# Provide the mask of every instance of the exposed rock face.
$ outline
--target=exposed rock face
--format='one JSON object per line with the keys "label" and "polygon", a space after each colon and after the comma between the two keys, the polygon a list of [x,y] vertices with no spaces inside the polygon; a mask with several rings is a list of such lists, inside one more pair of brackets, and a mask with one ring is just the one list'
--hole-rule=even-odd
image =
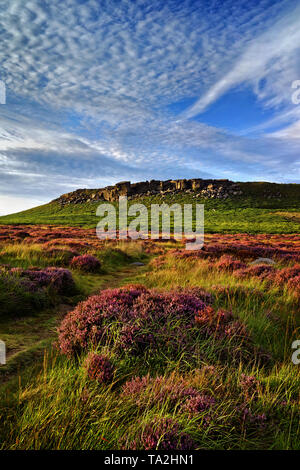
{"label": "exposed rock face", "polygon": [[192,193],[193,197],[209,198],[226,199],[226,198],[241,195],[242,193],[238,184],[228,180],[215,180],[193,179],[181,179],[179,180],[168,180],[164,181],[156,180],[134,183],[132,184],[128,181],[117,183],[116,185],[98,189],[79,189],[73,192],[65,194],[61,196],[53,201],[58,202],[63,205],[68,204],[80,204],[82,203],[103,200],[112,202],[118,200],[119,196],[127,196],[130,200],[141,196],[160,195],[163,197],[166,194],[183,192],[184,193]]}

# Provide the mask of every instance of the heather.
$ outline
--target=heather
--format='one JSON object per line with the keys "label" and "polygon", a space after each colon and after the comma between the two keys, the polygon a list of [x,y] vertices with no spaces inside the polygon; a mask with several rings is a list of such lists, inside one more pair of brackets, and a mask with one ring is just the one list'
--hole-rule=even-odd
{"label": "heather", "polygon": [[1,287],[0,306],[1,315],[22,315],[31,310],[36,310],[50,305],[54,300],[55,295],[63,295],[65,296],[77,294],[77,290],[71,272],[62,268],[50,267],[43,269],[29,269],[2,267],[0,270],[0,283]]}
{"label": "heather", "polygon": [[74,269],[77,269],[84,272],[95,272],[99,271],[101,265],[99,260],[94,256],[85,254],[85,255],[74,256],[71,260],[70,266]]}
{"label": "heather", "polygon": [[[190,436],[181,432],[180,433],[180,428],[176,422],[170,418],[159,418],[147,424],[139,436],[132,442],[128,445],[130,450],[179,450],[192,450],[195,446],[195,444]],[[124,446],[125,451],[128,446]]]}
{"label": "heather", "polygon": [[27,314],[29,312],[43,308],[51,302],[45,291],[35,289],[35,284],[31,282],[29,278],[25,279],[2,270],[0,273],[0,318],[4,316],[23,314]]}
{"label": "heather", "polygon": [[[147,256],[138,244],[127,249],[127,245],[120,246],[116,243],[91,243],[89,236],[84,230],[79,231],[68,230],[61,234],[60,229],[44,227],[27,227],[25,231],[17,227],[9,227],[1,232],[0,249],[0,338],[7,343],[8,361],[7,365],[0,368],[0,378],[13,376],[17,371],[39,363],[45,347],[50,347],[55,337],[58,324],[67,311],[72,310],[77,303],[106,283],[116,282],[114,276],[117,271],[116,279],[126,277],[128,269],[135,272],[138,268],[127,268],[133,262]],[[72,258],[84,256],[92,260],[93,266],[101,266],[100,270],[85,271],[71,266]],[[21,232],[26,232],[26,237],[14,236]]]}
{"label": "heather", "polygon": [[[64,318],[59,329],[59,348],[61,352],[70,356],[75,356],[86,350],[91,346],[108,345],[120,358],[128,356],[149,357],[152,361],[155,356],[157,361],[163,356],[174,360],[189,361],[190,367],[197,363],[199,354],[205,358],[205,345],[208,351],[213,340],[219,343],[216,348],[223,359],[229,355],[232,361],[245,359],[250,360],[251,354],[254,350],[251,338],[245,325],[230,312],[221,310],[216,311],[197,296],[197,291],[191,292],[180,291],[162,292],[154,290],[148,290],[141,286],[131,286],[118,289],[108,289],[80,304]],[[258,353],[257,360],[261,359]]]}
{"label": "heather", "polygon": [[98,354],[90,352],[86,359],[85,366],[89,379],[97,381],[99,383],[108,383],[112,381],[113,377],[113,366],[110,360],[106,356],[102,356]]}
{"label": "heather", "polygon": [[[36,319],[23,312],[10,324],[0,322],[1,334],[10,345],[9,368],[14,363],[21,376],[21,385],[17,375],[8,376],[0,388],[1,409],[0,436],[2,449],[146,449],[150,450],[231,449],[299,449],[299,366],[293,365],[291,343],[299,337],[299,264],[300,244],[298,235],[207,234],[203,250],[187,252],[180,243],[143,241],[99,242],[91,231],[76,227],[47,227],[27,226],[24,238],[2,242],[1,252],[14,251],[15,255],[1,254],[2,273],[17,283],[27,281],[25,292],[37,298],[38,293],[48,292],[53,302],[48,312],[43,305],[37,308]],[[72,265],[73,257],[92,256],[99,261],[102,269],[86,271]],[[12,329],[22,337],[24,342],[32,340],[26,332],[26,321],[35,337],[36,349],[22,350]],[[53,280],[59,271],[63,286],[71,276],[78,292],[60,290]],[[41,246],[40,257],[34,265],[18,253]],[[60,254],[53,251],[52,264],[47,253],[52,250],[77,251],[71,259],[60,262]],[[15,227],[6,227],[7,237],[22,230]],[[130,263],[139,259],[146,264],[139,268]],[[272,264],[256,261],[259,257],[272,259]]]}

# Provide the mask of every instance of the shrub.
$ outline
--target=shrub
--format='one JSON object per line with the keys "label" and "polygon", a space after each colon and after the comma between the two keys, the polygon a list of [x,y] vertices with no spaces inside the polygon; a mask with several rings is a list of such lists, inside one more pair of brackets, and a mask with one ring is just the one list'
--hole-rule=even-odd
{"label": "shrub", "polygon": [[89,353],[87,357],[85,362],[85,366],[88,376],[91,380],[95,380],[100,383],[108,383],[112,381],[113,375],[113,371],[114,369],[112,364],[109,359],[105,356],[100,355],[95,353]]}
{"label": "shrub", "polygon": [[190,295],[197,297],[200,300],[206,304],[211,304],[214,300],[215,299],[214,295],[199,287],[195,286],[188,287],[176,286],[177,287],[173,290],[176,292],[183,292]]}
{"label": "shrub", "polygon": [[288,289],[292,290],[297,297],[300,298],[300,275],[290,278],[287,285]]}
{"label": "shrub", "polygon": [[285,268],[280,270],[277,270],[272,278],[271,278],[274,284],[281,287],[285,285],[287,283],[293,278],[300,276],[300,265],[296,264],[295,266],[289,268]]}
{"label": "shrub", "polygon": [[70,265],[72,268],[80,270],[84,272],[98,272],[101,266],[100,261],[95,257],[91,255],[87,255],[82,255],[73,257],[71,261]]}
{"label": "shrub", "polygon": [[216,402],[214,398],[209,396],[199,394],[189,399],[184,403],[182,407],[182,411],[187,412],[190,417],[198,415],[202,415],[203,423],[204,426],[207,426],[211,420],[210,410],[214,406]]}
{"label": "shrub", "polygon": [[246,268],[246,264],[238,260],[233,259],[230,255],[223,255],[215,264],[214,266],[219,270],[232,271],[239,269]]}
{"label": "shrub", "polygon": [[46,287],[50,287],[60,294],[68,295],[76,292],[76,287],[71,273],[68,269],[53,267],[49,267],[44,269],[34,268],[23,269],[18,267],[16,268],[12,268],[7,272],[7,276],[12,276],[18,279],[19,283],[25,287],[30,292],[35,292]]}
{"label": "shrub", "polygon": [[52,267],[50,267],[43,269],[31,269],[23,270],[19,271],[19,276],[26,281],[29,279],[32,283],[34,289],[45,287],[51,287],[59,294],[65,294],[65,295],[74,293],[76,291],[76,287],[71,273],[68,269]]}
{"label": "shrub", "polygon": [[266,425],[267,418],[265,413],[261,414],[256,414],[252,412],[249,408],[250,407],[242,407],[240,411],[240,418],[242,426],[242,428],[245,432],[256,431],[262,431],[265,429]]}
{"label": "shrub", "polygon": [[[128,352],[132,354],[136,354],[152,346],[158,349],[163,345],[178,351],[183,350],[189,344],[193,344],[191,332],[187,329],[193,327],[195,314],[206,305],[198,298],[183,292],[166,292],[148,291],[142,286],[130,286],[125,288],[105,290],[98,295],[90,297],[87,301],[81,303],[71,312],[64,319],[59,330],[59,340],[60,350],[64,353],[71,355],[85,349],[89,343],[103,342],[107,340],[114,342],[120,352]],[[112,328],[117,334],[112,338],[111,332]]]}
{"label": "shrub", "polygon": [[[222,348],[222,354],[232,354],[233,349],[239,349],[241,355],[249,356],[249,349],[253,353],[252,343],[244,325],[233,318],[232,313],[221,310],[215,311],[196,296],[184,291],[161,292],[154,290],[148,290],[140,286],[133,286],[117,289],[108,289],[78,305],[73,311],[68,313],[61,323],[59,330],[59,348],[62,353],[70,356],[79,354],[90,346],[103,345],[113,347],[120,358],[127,355],[138,356],[148,353],[157,359],[169,357],[173,359],[189,355],[191,361],[195,361],[199,353],[199,347],[201,342],[212,336],[216,339],[228,342],[228,346]],[[245,348],[239,348],[242,343]]]}
{"label": "shrub", "polygon": [[145,450],[190,450],[195,448],[195,444],[192,438],[187,434],[181,432],[179,424],[171,418],[160,418],[160,417],[153,420],[153,421],[146,425],[140,436],[129,445],[129,450],[136,450],[140,449]]}
{"label": "shrub", "polygon": [[252,397],[256,397],[257,395],[259,384],[258,380],[253,376],[249,376],[244,374],[241,374],[240,385],[244,393],[247,400],[248,400]]}
{"label": "shrub", "polygon": [[228,327],[236,323],[231,312],[220,309],[216,312],[211,306],[207,306],[198,312],[195,317],[195,321],[196,325],[200,326],[208,335],[216,335],[220,337],[224,336],[228,330]]}
{"label": "shrub", "polygon": [[240,269],[234,272],[233,275],[240,279],[252,277],[259,277],[260,279],[264,279],[268,277],[275,272],[275,268],[273,266],[261,264],[259,265],[255,265],[242,269]]}
{"label": "shrub", "polygon": [[181,404],[190,398],[199,396],[199,391],[189,385],[189,383],[181,377],[169,376],[170,377],[160,376],[153,378],[148,374],[143,377],[135,377],[128,381],[123,385],[122,392],[123,396],[130,398],[140,408],[156,405],[162,406],[168,404],[168,407],[171,411],[176,405]]}
{"label": "shrub", "polygon": [[51,303],[49,297],[43,289],[38,289],[36,285],[27,278],[27,279],[19,277],[18,274],[8,270],[7,271],[1,270],[0,273],[0,316],[5,315],[25,315],[35,310],[40,309]]}

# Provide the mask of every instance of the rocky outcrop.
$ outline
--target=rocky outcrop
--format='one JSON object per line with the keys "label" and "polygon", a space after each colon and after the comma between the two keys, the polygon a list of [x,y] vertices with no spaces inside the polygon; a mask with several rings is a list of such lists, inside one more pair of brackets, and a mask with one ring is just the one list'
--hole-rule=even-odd
{"label": "rocky outcrop", "polygon": [[243,194],[238,184],[228,180],[206,180],[200,179],[190,179],[168,180],[164,181],[158,180],[152,180],[143,182],[133,183],[126,181],[118,183],[116,185],[98,189],[79,189],[70,193],[64,194],[51,202],[58,202],[62,205],[71,204],[78,204],[87,203],[95,201],[108,201],[112,202],[118,200],[119,196],[126,196],[130,199],[134,199],[143,196],[160,195],[163,197],[168,194],[181,192],[186,193],[190,193],[191,197],[225,199]]}

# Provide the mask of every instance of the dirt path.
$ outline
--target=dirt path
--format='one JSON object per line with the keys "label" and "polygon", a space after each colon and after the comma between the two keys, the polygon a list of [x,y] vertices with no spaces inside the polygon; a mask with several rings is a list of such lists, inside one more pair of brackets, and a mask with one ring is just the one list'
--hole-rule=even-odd
{"label": "dirt path", "polygon": [[100,290],[104,290],[110,288],[116,288],[122,285],[123,284],[130,283],[132,279],[133,279],[138,275],[146,272],[147,270],[147,265],[143,266],[134,266],[130,265],[123,269],[114,273],[113,274],[111,279],[109,279],[103,283],[100,289]]}

